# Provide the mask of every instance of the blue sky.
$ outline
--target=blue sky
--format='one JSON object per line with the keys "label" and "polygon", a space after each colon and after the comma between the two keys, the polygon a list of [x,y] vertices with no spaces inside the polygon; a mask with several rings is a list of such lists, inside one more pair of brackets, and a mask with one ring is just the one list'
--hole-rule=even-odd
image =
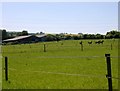
{"label": "blue sky", "polygon": [[19,31],[26,30],[29,32],[42,32],[40,31],[47,33],[90,33],[94,34],[99,33],[104,34],[108,31],[112,30],[113,29],[117,29],[118,27],[118,3],[116,2],[92,2],[62,2],[56,2],[58,3],[52,2],[45,2],[47,3],[39,2],[16,2],[4,2],[6,3],[2,3],[2,28],[3,28],[10,31]]}

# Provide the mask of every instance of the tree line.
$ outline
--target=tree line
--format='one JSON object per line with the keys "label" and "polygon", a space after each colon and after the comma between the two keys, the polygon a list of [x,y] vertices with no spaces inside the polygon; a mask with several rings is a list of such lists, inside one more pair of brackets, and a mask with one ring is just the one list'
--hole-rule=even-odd
{"label": "tree line", "polygon": [[56,34],[49,34],[46,36],[46,40],[49,41],[53,41],[66,40],[74,40],[87,39],[109,39],[116,38],[120,38],[120,32],[118,31],[113,30],[111,31],[106,33],[106,35],[98,34],[85,34],[79,33],[81,34],[68,34],[64,33]]}
{"label": "tree line", "polygon": [[[55,34],[47,34],[46,37],[46,41],[52,41],[67,40],[72,40],[87,39],[109,39],[116,38],[120,38],[120,32],[116,30],[112,30],[112,31],[106,33],[106,35],[98,34],[84,34],[80,33],[76,34],[69,34],[65,33]],[[24,30],[21,32],[7,32],[4,28],[3,30],[0,30],[1,31],[2,31],[2,40],[3,40],[16,37],[17,36],[21,36],[31,34],[27,32],[29,31]],[[45,34],[41,32],[39,33],[35,33],[38,34]]]}
{"label": "tree line", "polygon": [[3,40],[16,37],[17,36],[19,36],[28,35],[28,31],[24,30],[21,32],[7,32],[4,28],[3,30],[0,29],[1,32],[2,30],[2,41]]}

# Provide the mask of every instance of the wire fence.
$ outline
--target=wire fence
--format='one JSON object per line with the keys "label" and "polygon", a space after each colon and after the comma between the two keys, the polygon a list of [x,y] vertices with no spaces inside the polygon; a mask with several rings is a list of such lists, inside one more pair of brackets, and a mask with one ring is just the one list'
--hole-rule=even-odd
{"label": "wire fence", "polygon": [[[86,58],[105,58],[105,56],[37,56],[33,55],[35,56],[29,56],[29,55],[25,57],[28,58],[28,57],[31,58],[31,57],[34,58],[67,58],[65,59],[72,58],[79,58],[79,59],[83,58],[81,59]],[[9,58],[19,58],[24,55],[10,55]],[[116,59],[120,58],[120,56],[109,56],[112,58],[116,58]],[[0,56],[0,58],[4,58],[6,56]],[[111,59],[111,61],[112,61],[112,60]]]}
{"label": "wire fence", "polygon": [[[22,69],[10,68],[9,66],[9,71],[14,72],[16,71],[19,76],[19,74],[26,75],[33,73],[34,75],[34,73],[41,74],[48,74],[57,75],[72,76],[77,77],[92,78],[104,79],[107,78],[108,80],[108,84],[110,84],[109,80],[111,79],[112,80],[113,79],[117,81],[119,81],[120,79],[119,77],[111,76],[110,76],[108,72],[108,75],[104,74],[100,74],[102,75],[98,74],[94,75],[96,74],[83,74],[79,73],[75,72],[77,73],[72,72],[74,73],[70,72],[62,72],[58,71],[56,72],[55,70],[51,71],[47,70],[49,71],[41,70],[37,70],[39,69],[35,70],[31,69],[32,70],[28,69],[30,70],[22,70],[24,69],[20,70]],[[109,56],[107,53],[108,57],[107,55],[106,57],[106,53],[105,56],[59,56],[61,55],[57,56],[36,56],[34,57],[41,58],[55,58],[53,59],[57,58],[60,59],[61,58],[65,59],[68,58],[66,59],[71,58],[73,59],[74,58],[80,58],[78,59],[85,58],[96,58],[94,59],[99,58],[119,58],[120,56],[112,56],[110,57],[110,53]],[[17,58],[14,56],[8,56],[10,57]],[[8,80],[7,76],[6,78],[6,82]],[[107,64],[107,69],[108,67],[108,62]],[[113,89],[111,88],[110,87],[109,85],[109,88],[110,89]],[[19,57],[21,56],[16,56]],[[107,59],[105,60],[108,61]],[[111,84],[112,86],[112,83]]]}
{"label": "wire fence", "polygon": [[[11,59],[9,60],[14,59],[12,60],[19,58],[18,60],[23,59],[23,56],[25,60],[30,60],[30,58],[39,58],[43,59],[47,58],[52,59],[88,59],[87,62],[90,59],[96,59],[96,61],[103,62],[104,62],[106,61],[102,61],[101,58],[104,58],[105,60],[105,56],[96,55],[92,56],[94,55],[84,56],[80,55],[80,57],[77,53],[77,55],[61,55],[63,54],[59,55],[54,54],[56,55],[54,55],[50,54],[50,56],[46,55],[45,56],[41,55],[42,56],[32,55],[32,53],[40,53],[45,51],[43,51],[44,49],[43,44],[38,44],[39,46],[38,48],[37,45],[33,47],[32,45],[28,45],[24,46],[24,48],[19,47],[21,46],[16,46],[12,45],[12,46],[15,50],[12,51],[6,50],[1,51],[1,53],[7,53],[7,55],[10,54],[8,57]],[[110,77],[105,74],[86,74],[82,73],[84,74],[77,72],[79,73],[75,72],[77,73],[70,71],[66,72],[62,71],[64,72],[57,71],[59,72],[55,72],[55,70],[51,71],[47,70],[49,71],[34,69],[35,70],[31,69],[27,70],[23,69],[21,70],[16,68],[16,69],[14,68],[10,68],[9,66],[9,71],[14,72],[16,71],[18,75],[19,74],[28,75],[30,73],[47,74],[58,75],[71,76],[82,77],[103,79],[105,78],[117,80],[120,80],[120,78],[115,75]],[[50,44],[46,44],[46,47],[48,51],[55,50],[55,51],[59,49],[59,51],[63,51],[65,47],[65,49],[69,49],[71,48],[76,50],[81,49],[80,45],[77,43],[76,43],[73,45],[64,45],[64,43],[62,44],[59,43],[59,45],[54,43],[52,45]],[[118,45],[114,45],[114,46],[110,44],[111,45],[97,44],[92,45],[86,44],[85,43],[84,47],[85,50],[89,50],[92,51],[90,50],[97,48],[95,49],[99,48],[100,49],[105,48],[103,49],[107,48],[106,50],[110,49],[109,50],[109,51],[114,50],[118,50]],[[120,58],[120,56],[114,55],[110,56],[107,57],[109,57],[116,60],[116,59]],[[5,56],[0,56],[0,58],[4,58],[6,56],[4,55]],[[117,63],[115,65],[119,63],[116,61],[113,63]],[[27,54],[27,53],[30,55],[24,55],[24,53]],[[16,54],[17,55],[12,55],[12,54]],[[93,60],[94,62],[95,60]],[[13,67],[15,67],[14,65]],[[9,50],[9,47],[8,48]]]}
{"label": "wire fence", "polygon": [[[75,76],[88,77],[92,77],[101,78],[105,78],[105,75],[99,75],[85,74],[77,74],[69,73],[57,72],[53,72],[43,71],[39,71],[35,70],[37,71],[24,70],[26,72],[38,73],[42,73],[51,74],[64,75]],[[19,71],[17,69],[9,68],[10,70],[15,71]],[[22,73],[25,74],[29,74],[27,73]],[[20,74],[21,74],[21,73],[20,72]]]}
{"label": "wire fence", "polygon": [[[77,44],[79,45],[70,45],[72,46],[68,45],[47,45],[46,43],[46,47],[50,48],[48,47],[52,48],[50,47],[63,48],[80,48],[81,45]],[[111,45],[99,45],[101,46],[97,45],[82,45],[86,48],[95,49],[92,47],[99,48],[106,48],[110,49],[111,47]],[[25,47],[23,48],[27,48],[30,49],[28,48],[35,49],[39,49],[43,47],[43,43],[42,45],[36,45],[36,47],[32,45],[23,46]],[[20,50],[18,49],[22,47],[19,46],[8,46],[9,47],[14,48]],[[114,45],[116,46],[112,46],[112,48],[117,49],[118,47],[118,45]],[[3,46],[3,47],[7,47],[7,46]],[[39,46],[39,47],[38,48],[38,46]]]}
{"label": "wire fence", "polygon": [[[51,72],[45,71],[41,71],[37,70],[39,71],[35,70],[34,71],[28,70],[24,70],[24,72],[38,73],[49,74],[63,75],[70,76],[76,76],[80,77],[78,76],[82,77],[86,77],[99,78],[111,78],[116,80],[120,80],[120,78],[116,77],[106,77],[106,73],[105,75],[99,75],[85,74],[78,74],[70,73],[56,72]],[[19,71],[19,70],[13,68],[9,68],[9,70],[14,71],[15,71],[19,72],[18,74],[29,74],[27,73],[22,73],[20,72]]]}
{"label": "wire fence", "polygon": [[[63,75],[61,74],[65,75],[78,76],[92,77],[105,78],[105,75],[94,75],[88,74],[90,75],[86,74],[79,74],[65,73],[53,72],[39,71],[33,71],[25,70],[23,71],[30,72],[35,72],[39,73],[39,72],[43,73],[54,74],[59,74]],[[64,58],[68,58],[66,59],[71,58],[81,58],[79,59],[84,58],[96,58],[94,59],[99,58],[106,58],[103,56],[35,56],[35,58],[59,58],[57,59]],[[15,71],[19,71],[18,70],[13,68],[9,68],[9,70]],[[21,56],[16,56],[18,57],[14,56],[9,56],[10,59],[11,57],[14,58],[20,57],[21,59]],[[116,58],[120,57],[120,56],[111,56],[111,58]],[[120,78],[114,77],[111,78],[120,80]],[[4,56],[0,56],[3,58],[4,58]],[[102,62],[104,61],[99,60]],[[111,61],[112,61],[112,60],[111,59]]]}
{"label": "wire fence", "polygon": [[[19,53],[27,53],[31,52],[34,53],[43,52],[44,50],[44,46],[42,45],[38,46],[40,47],[35,47],[27,45],[28,46],[22,47],[16,46],[18,47],[14,46],[12,47],[14,48],[10,47],[10,49],[8,46],[8,50],[6,50],[3,48],[1,52],[0,50],[0,53],[12,53],[10,54]],[[45,48],[47,51],[54,51],[52,50],[57,51],[66,51],[63,49],[66,49],[68,51],[67,49],[71,50],[71,48],[77,51],[81,51],[81,46],[80,45],[78,46],[60,46],[50,45],[46,45]],[[86,51],[93,51],[93,49],[97,49],[95,50],[99,49],[100,50],[101,48],[101,51],[103,47],[105,51],[106,50],[109,50],[107,51],[116,50],[117,51],[118,50],[118,46],[112,46],[112,48],[110,44],[109,46],[105,45],[107,46],[99,46],[101,47],[97,46],[86,46],[88,47],[84,46],[83,45],[83,50]],[[12,48],[12,51],[11,49]]]}

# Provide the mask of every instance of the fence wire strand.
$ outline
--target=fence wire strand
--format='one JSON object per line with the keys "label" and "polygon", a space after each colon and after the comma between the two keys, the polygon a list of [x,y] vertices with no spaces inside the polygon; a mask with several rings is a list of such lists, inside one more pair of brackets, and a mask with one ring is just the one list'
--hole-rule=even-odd
{"label": "fence wire strand", "polygon": [[[105,76],[107,75],[106,74],[104,75],[99,75],[85,74],[77,74],[67,73],[57,72],[53,72],[39,71],[33,71],[25,70],[25,72],[28,72],[39,73],[52,74],[61,75],[74,76],[87,77],[100,78],[109,78]],[[111,77],[111,78],[116,80],[120,80],[120,78],[116,77]],[[19,72],[17,69],[9,68],[10,70],[14,71],[18,71]],[[20,71],[20,74],[29,74],[27,73],[21,73]]]}
{"label": "fence wire strand", "polygon": [[[40,73],[53,74],[64,75],[75,76],[88,77],[102,78],[106,78],[105,77],[107,78],[106,75],[99,75],[85,74],[76,74],[68,73],[54,72],[38,71],[32,71],[26,70],[24,71],[29,72]],[[42,58],[105,58],[105,56],[35,56],[33,57]],[[109,56],[112,58],[119,58],[120,56]],[[19,71],[17,69],[9,68],[10,70],[15,71]],[[113,79],[120,80],[120,78],[114,77],[111,78]],[[16,58],[16,56],[10,56],[8,57],[11,57]],[[19,57],[23,56],[22,54],[21,56],[17,56],[17,57]],[[0,56],[1,57],[3,58],[5,56]],[[21,71],[20,74],[22,74]],[[23,74],[25,74],[24,72]],[[30,55],[30,57],[31,57],[31,56]]]}
{"label": "fence wire strand", "polygon": [[[32,58],[106,58],[103,56],[32,56]],[[17,55],[15,56],[11,55],[8,57],[12,58],[10,57],[14,58],[18,58],[24,55]],[[110,58],[120,58],[120,56],[110,56]],[[0,58],[4,58],[6,56],[0,56]],[[31,56],[26,56],[26,58],[31,58]]]}
{"label": "fence wire strand", "polygon": [[[40,71],[33,71],[25,70],[25,72],[31,72],[36,73],[40,73],[53,74],[62,75],[75,76],[88,77],[102,78],[105,78],[107,76],[100,75],[96,75],[88,74],[90,75],[86,74],[76,74],[68,73],[58,72],[54,72]],[[17,70],[12,68],[8,68],[14,71],[19,71]],[[25,74],[29,74],[27,73],[22,73]],[[20,74],[22,74],[21,72]]]}

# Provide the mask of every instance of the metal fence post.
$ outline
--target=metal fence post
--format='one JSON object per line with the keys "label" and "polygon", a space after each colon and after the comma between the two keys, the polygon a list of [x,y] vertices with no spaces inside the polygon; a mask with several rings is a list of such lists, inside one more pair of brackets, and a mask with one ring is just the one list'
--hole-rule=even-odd
{"label": "metal fence post", "polygon": [[109,91],[112,91],[112,78],[111,71],[111,67],[110,54],[105,54],[107,65],[107,73],[106,77],[108,78],[108,85]]}
{"label": "metal fence post", "polygon": [[5,57],[5,80],[8,81],[8,59],[9,58]]}

